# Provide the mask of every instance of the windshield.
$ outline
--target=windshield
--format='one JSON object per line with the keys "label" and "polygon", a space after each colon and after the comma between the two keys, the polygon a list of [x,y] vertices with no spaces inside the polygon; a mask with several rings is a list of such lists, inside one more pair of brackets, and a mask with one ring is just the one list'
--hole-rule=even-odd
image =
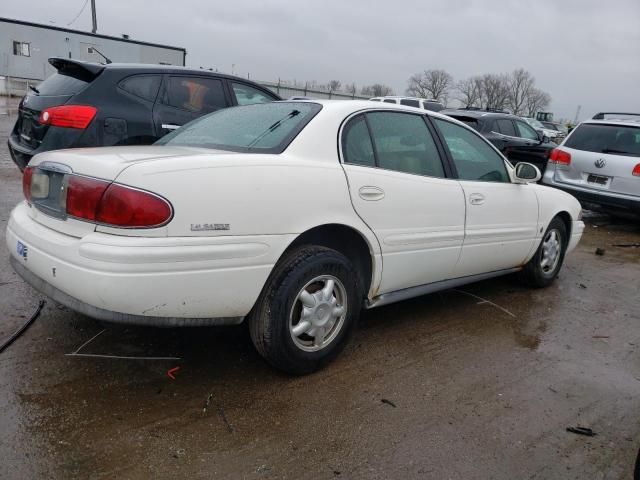
{"label": "windshield", "polygon": [[195,120],[159,140],[155,145],[186,146],[255,153],[281,153],[314,116],[321,110],[321,105],[309,102],[275,102],[235,107],[221,110]]}
{"label": "windshield", "polygon": [[565,147],[586,151],[621,155],[640,156],[640,128],[620,125],[600,124],[581,124],[576,129],[568,138],[565,143]]}

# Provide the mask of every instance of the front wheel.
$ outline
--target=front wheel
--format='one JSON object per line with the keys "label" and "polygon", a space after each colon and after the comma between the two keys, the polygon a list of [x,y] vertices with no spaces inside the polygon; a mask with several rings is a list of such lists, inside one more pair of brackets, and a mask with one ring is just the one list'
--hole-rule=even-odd
{"label": "front wheel", "polygon": [[525,266],[521,274],[522,279],[531,286],[540,288],[550,285],[556,278],[561,268],[568,243],[567,229],[563,221],[556,216],[550,223],[542,239],[542,242],[533,256]]}
{"label": "front wheel", "polygon": [[332,359],[342,350],[348,339],[359,314],[362,297],[357,275],[350,261],[339,252],[324,247],[304,246],[290,253],[278,263],[267,282],[249,319],[250,334],[256,349],[274,367],[291,374],[301,374],[310,373],[320,368]]}

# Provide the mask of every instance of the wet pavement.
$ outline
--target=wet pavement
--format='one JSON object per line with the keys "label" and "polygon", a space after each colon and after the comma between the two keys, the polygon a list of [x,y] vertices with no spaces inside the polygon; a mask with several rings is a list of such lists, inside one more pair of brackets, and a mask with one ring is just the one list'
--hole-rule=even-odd
{"label": "wet pavement", "polygon": [[[48,302],[32,327],[0,356],[0,478],[229,478],[248,479],[297,478],[572,479],[631,479],[634,460],[640,446],[640,247],[640,223],[619,222],[598,215],[590,217],[583,241],[566,262],[558,280],[547,290],[529,290],[509,276],[365,312],[352,342],[335,362],[317,374],[296,379],[274,372],[255,354],[244,326],[221,329],[181,329],[124,328],[99,323]],[[0,342],[14,332],[34,311],[41,296],[25,285],[10,267],[3,234],[11,207],[21,199],[20,175],[8,157],[4,140],[15,118],[3,112],[0,102]],[[181,360],[134,360],[68,355],[99,334],[78,352],[97,355],[177,357]],[[597,435],[590,438],[565,431],[570,426],[591,427]],[[605,248],[604,256],[595,256],[595,248]]]}

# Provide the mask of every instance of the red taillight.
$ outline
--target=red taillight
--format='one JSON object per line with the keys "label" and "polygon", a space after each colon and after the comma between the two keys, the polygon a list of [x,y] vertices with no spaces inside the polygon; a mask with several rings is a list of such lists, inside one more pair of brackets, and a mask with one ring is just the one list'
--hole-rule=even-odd
{"label": "red taillight", "polygon": [[43,125],[47,125],[70,128],[85,129],[93,119],[97,113],[97,109],[93,106],[81,105],[63,105],[59,106],[50,107],[41,112],[38,122]]}
{"label": "red taillight", "polygon": [[97,210],[96,220],[99,222],[120,227],[137,228],[146,227],[146,228],[163,225],[172,217],[171,207],[167,201],[153,194],[117,184],[111,184],[104,194]]}
{"label": "red taillight", "polygon": [[33,167],[27,167],[23,173],[23,177],[22,181],[23,185],[23,192],[25,199],[29,202],[31,202],[31,184],[33,173]]}
{"label": "red taillight", "polygon": [[97,179],[72,175],[68,178],[66,206],[67,214],[74,217],[118,227],[133,228],[148,228],[162,225],[169,221],[172,215],[172,210],[170,204],[162,198],[151,193]]}
{"label": "red taillight", "polygon": [[66,211],[68,215],[79,218],[92,221],[96,221],[96,212],[102,197],[110,183],[110,182],[95,179],[86,177],[72,175],[68,177],[66,197]]}
{"label": "red taillight", "polygon": [[562,165],[569,165],[571,162],[571,155],[563,150],[557,148],[552,150],[549,159],[550,162]]}
{"label": "red taillight", "polygon": [[632,171],[632,175],[640,177],[640,163],[636,165]]}

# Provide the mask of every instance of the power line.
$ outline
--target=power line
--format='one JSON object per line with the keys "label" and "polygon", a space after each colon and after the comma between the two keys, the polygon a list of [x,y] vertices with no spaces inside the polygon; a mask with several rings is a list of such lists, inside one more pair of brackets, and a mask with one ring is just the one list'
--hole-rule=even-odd
{"label": "power line", "polygon": [[71,22],[67,23],[67,26],[69,26],[73,24],[79,17],[83,12],[87,5],[89,0],[85,0],[85,1],[82,7],[79,12],[74,18]]}

